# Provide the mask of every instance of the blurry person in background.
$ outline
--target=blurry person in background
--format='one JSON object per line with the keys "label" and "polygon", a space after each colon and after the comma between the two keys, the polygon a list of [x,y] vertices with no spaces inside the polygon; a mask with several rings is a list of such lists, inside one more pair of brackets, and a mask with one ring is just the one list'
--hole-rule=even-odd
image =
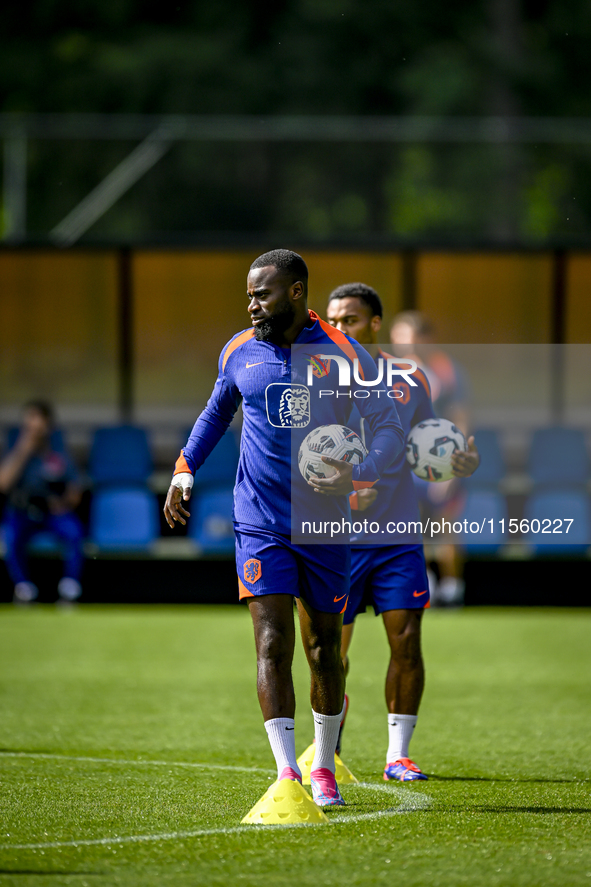
{"label": "blurry person in background", "polygon": [[[469,414],[468,403],[469,392],[465,372],[441,347],[435,344],[435,327],[431,320],[419,310],[402,311],[394,317],[390,330],[390,341],[396,347],[396,356],[413,357],[426,374],[431,387],[433,408],[437,417],[449,419],[468,437]],[[447,606],[461,605],[464,597],[463,560],[461,550],[457,545],[442,545],[426,546],[427,561],[435,561],[439,575],[438,580],[430,569],[429,576],[432,604]],[[459,480],[455,479],[441,483],[430,483],[414,477],[424,517],[454,519],[461,509],[463,499]],[[473,444],[468,448],[475,449]]]}
{"label": "blurry person in background", "polygon": [[4,516],[3,529],[6,546],[6,565],[14,587],[14,603],[29,603],[38,597],[38,588],[29,578],[26,548],[33,536],[42,531],[49,531],[57,536],[64,549],[64,574],[58,585],[58,593],[61,601],[73,601],[81,596],[80,578],[83,562],[82,546],[83,526],[74,511],[80,501],[81,495],[76,469],[54,433],[53,410],[50,404],[40,400],[28,402],[24,408],[22,421],[16,442],[0,462],[0,493],[7,495],[7,505]]}

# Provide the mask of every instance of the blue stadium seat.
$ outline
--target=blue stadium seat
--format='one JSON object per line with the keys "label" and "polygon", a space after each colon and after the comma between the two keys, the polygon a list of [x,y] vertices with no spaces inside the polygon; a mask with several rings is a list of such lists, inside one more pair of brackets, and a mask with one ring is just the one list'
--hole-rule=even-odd
{"label": "blue stadium seat", "polygon": [[495,485],[505,476],[506,466],[499,440],[497,431],[493,429],[481,429],[474,432],[475,442],[480,454],[480,464],[477,470],[468,481],[470,488]]}
{"label": "blue stadium seat", "polygon": [[[195,474],[195,488],[200,488],[212,486],[222,486],[233,485],[235,481],[239,458],[239,449],[236,437],[232,431],[228,429],[207,458],[204,464]],[[184,447],[190,433],[190,429],[183,442]]]}
{"label": "blue stadium seat", "polygon": [[463,523],[466,519],[469,524],[478,524],[478,533],[462,533],[462,543],[469,554],[494,554],[506,540],[508,529],[508,512],[505,497],[494,490],[469,489],[463,509],[458,519]]}
{"label": "blue stadium seat", "polygon": [[528,461],[528,471],[535,485],[553,486],[576,485],[586,484],[590,473],[590,464],[584,434],[581,430],[561,427],[539,429],[534,433]]}
{"label": "blue stadium seat", "polygon": [[152,472],[152,461],[147,433],[144,429],[129,425],[98,428],[94,435],[89,464],[89,472],[96,485],[121,483],[130,484],[134,483],[145,484]]}
{"label": "blue stadium seat", "polygon": [[[536,532],[527,534],[525,541],[534,546],[534,553],[538,555],[584,555],[587,548],[591,546],[591,518],[589,498],[586,491],[577,489],[569,490],[542,490],[534,492],[527,500],[524,511],[524,518],[530,521],[539,521],[541,529],[562,529],[562,533],[549,532],[545,533]],[[568,532],[565,532],[567,525],[566,520],[573,520]],[[557,521],[563,521],[561,526]]]}
{"label": "blue stadium seat", "polygon": [[110,487],[97,490],[92,497],[90,516],[90,540],[103,550],[116,551],[145,551],[157,537],[159,532],[159,522],[157,499],[149,490],[136,487]]}
{"label": "blue stadium seat", "polygon": [[190,503],[191,516],[188,535],[199,547],[202,554],[221,555],[231,555],[234,551],[234,536],[232,518],[233,490],[231,486],[208,488],[197,491],[195,500]]}

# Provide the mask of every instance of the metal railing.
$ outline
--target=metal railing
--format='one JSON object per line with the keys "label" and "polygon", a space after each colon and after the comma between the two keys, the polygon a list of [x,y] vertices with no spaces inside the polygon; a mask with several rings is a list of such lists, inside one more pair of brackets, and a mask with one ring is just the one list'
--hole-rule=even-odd
{"label": "metal railing", "polygon": [[124,114],[5,114],[0,114],[0,137],[4,143],[4,241],[17,242],[24,240],[27,234],[27,166],[28,144],[29,140],[139,140],[139,144],[50,231],[50,239],[60,246],[72,245],[133,185],[164,156],[174,143],[185,141],[217,142],[404,143],[421,143],[506,145],[517,144],[591,145],[591,118],[525,117],[458,117],[412,116],[403,117],[158,115]]}

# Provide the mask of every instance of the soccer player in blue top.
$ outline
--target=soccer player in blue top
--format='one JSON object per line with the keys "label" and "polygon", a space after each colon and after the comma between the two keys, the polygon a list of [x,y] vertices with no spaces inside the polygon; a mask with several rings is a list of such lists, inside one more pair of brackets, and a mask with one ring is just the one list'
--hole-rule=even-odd
{"label": "soccer player in blue top", "polygon": [[334,755],[344,708],[344,670],[340,653],[342,617],[349,593],[350,549],[348,544],[294,544],[291,538],[291,511],[293,502],[310,502],[326,518],[349,516],[348,494],[355,489],[369,489],[402,450],[405,441],[394,403],[381,385],[383,395],[360,401],[360,409],[373,433],[373,444],[363,463],[355,467],[344,461],[327,460],[336,470],[332,478],[305,480],[292,470],[292,454],[309,431],[312,416],[316,424],[345,424],[352,409],[352,390],[339,397],[324,397],[306,374],[300,378],[292,367],[292,346],[305,346],[313,363],[316,354],[337,348],[340,359],[324,363],[327,385],[336,390],[339,361],[344,358],[356,366],[359,373],[375,374],[375,367],[368,353],[307,309],[307,268],[301,256],[287,250],[274,250],[253,261],[246,283],[252,327],[238,334],[222,349],[215,388],[179,457],[164,509],[168,524],[185,523],[194,475],[223,434],[242,402],[244,420],[234,498],[234,520],[240,597],[247,601],[253,622],[257,655],[257,690],[268,736],[277,765],[278,777],[302,781],[296,760],[294,732],[295,697],[291,671],[295,640],[293,598],[299,598],[301,634],[311,673],[311,700],[315,726],[316,748],[311,781],[314,799],[319,806],[344,804],[334,777]]}
{"label": "soccer player in blue top", "polygon": [[[409,743],[415,728],[424,684],[424,666],[421,648],[421,622],[424,609],[429,603],[429,592],[424,555],[420,537],[405,539],[405,544],[385,545],[379,537],[352,536],[351,590],[342,633],[342,658],[348,671],[348,651],[357,614],[365,610],[365,603],[371,603],[377,615],[381,613],[387,633],[391,656],[387,672],[385,692],[388,715],[389,742],[384,773],[384,780],[409,781],[428,778],[409,757]],[[405,454],[401,452],[374,487],[353,493],[350,498],[353,512],[362,511],[369,521],[377,522],[381,528],[392,520],[406,523],[420,520],[418,500]],[[361,282],[341,285],[330,294],[327,310],[328,320],[335,328],[364,345],[375,345],[382,320],[382,303],[375,290]],[[406,436],[412,427],[422,420],[435,417],[428,380],[418,367],[413,373],[414,387],[403,381],[395,382],[397,410]],[[454,475],[468,477],[478,468],[479,458],[473,439],[469,437],[467,452],[453,454]],[[360,423],[367,443],[369,432],[361,416]],[[356,428],[355,416],[351,418],[350,427]],[[391,356],[382,352],[378,356],[385,358]]]}

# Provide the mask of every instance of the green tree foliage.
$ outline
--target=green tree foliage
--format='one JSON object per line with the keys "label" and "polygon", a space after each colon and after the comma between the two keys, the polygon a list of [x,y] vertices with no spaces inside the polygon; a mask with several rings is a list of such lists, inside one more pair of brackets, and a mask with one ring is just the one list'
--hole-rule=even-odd
{"label": "green tree foliage", "polygon": [[[591,5],[581,0],[490,0],[408,3],[401,0],[277,0],[273,4],[235,0],[179,0],[170,4],[129,0],[36,0],[29,4],[8,3],[3,9],[0,33],[0,110],[7,112],[67,112],[289,115],[500,115],[588,116],[591,100],[586,77],[591,21]],[[481,235],[496,238],[526,237],[536,239],[587,234],[591,208],[587,149],[523,147],[346,144],[184,144],[179,144],[93,228],[93,236],[129,238],[181,232],[294,232],[318,238],[361,236],[438,237]],[[44,234],[134,146],[121,143],[36,142],[29,147],[29,216],[31,230]]]}

